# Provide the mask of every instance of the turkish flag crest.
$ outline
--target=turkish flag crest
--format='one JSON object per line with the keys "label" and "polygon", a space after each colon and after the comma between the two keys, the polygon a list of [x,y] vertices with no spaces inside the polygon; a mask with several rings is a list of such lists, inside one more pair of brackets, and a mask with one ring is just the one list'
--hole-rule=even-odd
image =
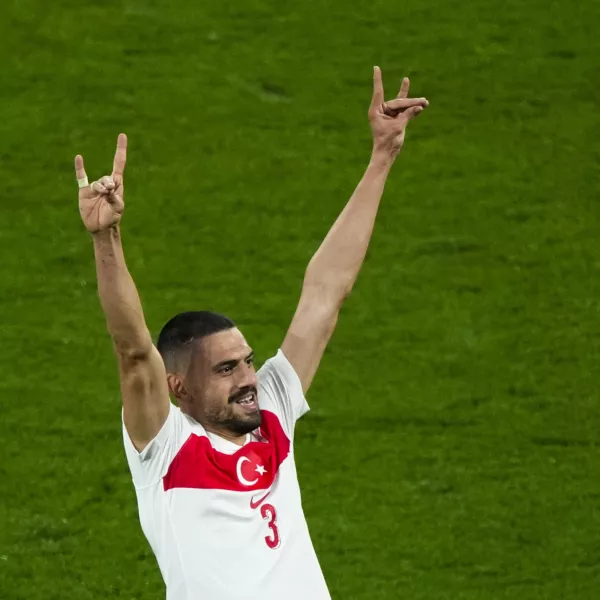
{"label": "turkish flag crest", "polygon": [[217,451],[206,436],[191,435],[173,460],[163,480],[164,491],[175,488],[223,489],[235,491],[245,491],[265,489],[273,483],[278,469],[281,464],[289,454],[290,443],[276,415],[268,411],[262,410],[263,422],[260,431],[265,442],[249,442],[233,454],[227,454]]}
{"label": "turkish flag crest", "polygon": [[263,463],[266,462],[259,454],[251,450],[247,456],[240,456],[237,461],[236,468],[236,474],[239,482],[246,487],[255,486],[268,471]]}

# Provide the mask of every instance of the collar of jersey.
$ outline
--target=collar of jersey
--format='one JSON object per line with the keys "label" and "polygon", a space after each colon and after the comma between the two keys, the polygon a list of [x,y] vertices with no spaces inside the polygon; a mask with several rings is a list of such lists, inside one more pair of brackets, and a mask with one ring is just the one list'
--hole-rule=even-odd
{"label": "collar of jersey", "polygon": [[215,433],[206,431],[206,434],[214,448],[220,452],[223,452],[227,454],[234,454],[249,443],[258,441],[257,437],[253,432],[246,434],[244,444],[241,446]]}

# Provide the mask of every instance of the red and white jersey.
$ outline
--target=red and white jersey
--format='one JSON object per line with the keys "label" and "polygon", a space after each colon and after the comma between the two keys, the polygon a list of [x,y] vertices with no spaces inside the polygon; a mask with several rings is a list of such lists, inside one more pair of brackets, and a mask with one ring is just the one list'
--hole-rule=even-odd
{"label": "red and white jersey", "polygon": [[154,440],[140,454],[136,450],[123,427],[125,449],[136,492],[142,528],[156,556],[167,590],[167,600],[331,600],[311,541],[302,508],[293,450],[293,434],[296,421],[309,410],[297,374],[280,349],[258,372],[258,401],[263,415],[260,429],[248,435],[244,445],[240,446],[205,431],[201,425],[172,405],[166,422]]}

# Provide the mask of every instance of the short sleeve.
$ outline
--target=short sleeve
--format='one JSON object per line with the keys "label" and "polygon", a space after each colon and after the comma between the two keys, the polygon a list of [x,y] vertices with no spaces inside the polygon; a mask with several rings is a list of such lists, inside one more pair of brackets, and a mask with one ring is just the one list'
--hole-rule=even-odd
{"label": "short sleeve", "polygon": [[138,452],[133,444],[123,422],[123,436],[126,455],[134,485],[138,489],[151,486],[160,481],[168,471],[169,465],[191,433],[191,427],[185,415],[181,413],[180,409],[171,403],[168,417],[156,437],[146,446],[142,452]]}
{"label": "short sleeve", "polygon": [[287,359],[280,348],[276,355],[265,362],[257,374],[259,385],[259,404],[261,409],[270,410],[279,417],[288,435],[293,436],[296,421],[310,410],[305,398],[300,380],[293,367]]}

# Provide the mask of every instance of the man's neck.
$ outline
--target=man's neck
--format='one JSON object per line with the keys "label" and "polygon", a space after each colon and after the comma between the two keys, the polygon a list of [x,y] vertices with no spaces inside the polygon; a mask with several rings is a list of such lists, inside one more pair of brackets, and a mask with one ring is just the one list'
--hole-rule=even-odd
{"label": "man's neck", "polygon": [[203,427],[205,431],[218,436],[237,445],[242,446],[245,444],[247,434],[240,435],[224,428],[216,427],[209,423],[205,423],[190,412],[179,406],[183,413],[192,418]]}
{"label": "man's neck", "polygon": [[218,436],[237,445],[242,446],[244,445],[248,434],[239,435],[227,430],[222,429],[218,429],[203,425],[204,429],[208,432]]}

